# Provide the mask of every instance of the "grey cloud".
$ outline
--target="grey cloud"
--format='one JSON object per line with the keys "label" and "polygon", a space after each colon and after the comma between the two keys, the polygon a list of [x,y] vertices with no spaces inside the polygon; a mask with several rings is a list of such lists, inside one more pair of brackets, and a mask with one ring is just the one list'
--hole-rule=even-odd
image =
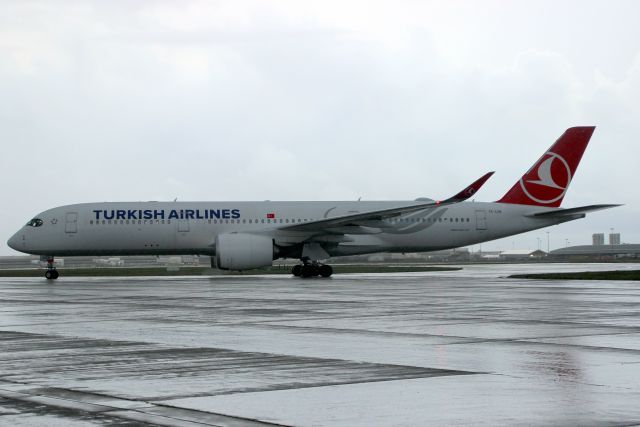
{"label": "grey cloud", "polygon": [[[328,199],[411,199],[421,196],[444,198],[488,170],[499,171],[477,197],[482,200],[497,200],[568,125],[593,124],[599,126],[566,199],[566,206],[604,202],[626,202],[625,208],[591,215],[588,219],[552,229],[574,243],[587,242],[591,232],[614,226],[626,241],[640,241],[633,216],[640,213],[640,196],[625,185],[637,175],[640,79],[640,36],[620,38],[616,22],[600,22],[589,13],[560,10],[547,28],[520,21],[521,28],[488,14],[475,21],[471,19],[480,6],[469,2],[460,17],[442,6],[410,3],[352,3],[343,11],[335,4],[304,6],[293,3],[248,2],[175,4],[151,2],[82,3],[14,2],[0,21],[0,138],[4,152],[0,162],[4,184],[0,229],[5,238],[37,212],[56,205],[88,201],[165,199],[197,200]],[[514,238],[496,245],[531,247],[542,232]],[[595,22],[600,25],[597,44],[584,35]],[[505,6],[504,13],[520,20],[521,13]],[[638,8],[625,3],[622,20]],[[444,24],[455,15],[457,26],[451,30]],[[558,24],[571,26],[577,38]],[[538,20],[542,11],[529,11]]]}

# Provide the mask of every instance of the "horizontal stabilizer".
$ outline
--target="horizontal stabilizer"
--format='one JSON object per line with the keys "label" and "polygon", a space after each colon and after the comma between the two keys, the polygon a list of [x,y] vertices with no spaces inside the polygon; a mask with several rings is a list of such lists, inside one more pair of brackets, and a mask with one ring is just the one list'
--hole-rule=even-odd
{"label": "horizontal stabilizer", "polygon": [[528,215],[526,216],[537,218],[559,218],[583,214],[590,212],[622,206],[623,205],[617,204],[602,204],[600,205],[592,205],[580,207],[564,209],[560,209],[536,213]]}

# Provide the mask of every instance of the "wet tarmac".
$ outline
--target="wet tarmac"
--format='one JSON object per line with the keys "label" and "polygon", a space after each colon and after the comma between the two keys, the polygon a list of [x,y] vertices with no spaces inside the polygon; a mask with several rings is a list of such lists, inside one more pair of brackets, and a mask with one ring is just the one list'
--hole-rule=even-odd
{"label": "wet tarmac", "polygon": [[640,425],[640,283],[620,281],[545,281],[508,279],[503,276],[520,272],[637,269],[639,264],[465,266],[460,272],[337,275],[331,279],[297,279],[286,276],[246,276],[135,278],[62,278],[52,284],[37,278],[0,278],[0,425],[95,426],[173,425],[182,426],[247,426],[504,425],[621,426]]}

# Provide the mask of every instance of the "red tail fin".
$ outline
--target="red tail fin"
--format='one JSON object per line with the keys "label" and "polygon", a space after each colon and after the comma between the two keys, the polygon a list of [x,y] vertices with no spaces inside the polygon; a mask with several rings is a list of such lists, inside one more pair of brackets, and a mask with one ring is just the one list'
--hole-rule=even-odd
{"label": "red tail fin", "polygon": [[575,127],[567,129],[563,134],[502,198],[497,203],[503,203],[533,205],[552,207],[559,207],[588,143],[596,127],[591,127]]}

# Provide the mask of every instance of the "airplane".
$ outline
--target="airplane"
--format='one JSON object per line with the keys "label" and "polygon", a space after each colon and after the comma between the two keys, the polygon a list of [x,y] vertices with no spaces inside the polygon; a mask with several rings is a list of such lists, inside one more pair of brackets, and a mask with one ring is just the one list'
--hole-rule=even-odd
{"label": "airplane", "polygon": [[292,275],[306,278],[314,276],[330,277],[334,270],[323,261],[335,256],[354,255],[382,252],[429,252],[471,245],[583,218],[589,212],[620,206],[611,203],[570,208],[559,208],[594,130],[594,126],[570,127],[560,137],[507,192],[502,198],[494,202],[467,202],[494,173],[489,172],[452,197],[441,201],[423,198],[412,201],[341,201],[177,202],[115,202],[75,204],[53,208],[38,214],[9,239],[8,245],[17,251],[37,255],[47,260],[46,279],[55,279],[60,276],[54,264],[54,256],[181,255],[210,255],[212,267],[225,270],[246,270],[269,266],[277,258],[294,258],[302,261],[292,268]]}

